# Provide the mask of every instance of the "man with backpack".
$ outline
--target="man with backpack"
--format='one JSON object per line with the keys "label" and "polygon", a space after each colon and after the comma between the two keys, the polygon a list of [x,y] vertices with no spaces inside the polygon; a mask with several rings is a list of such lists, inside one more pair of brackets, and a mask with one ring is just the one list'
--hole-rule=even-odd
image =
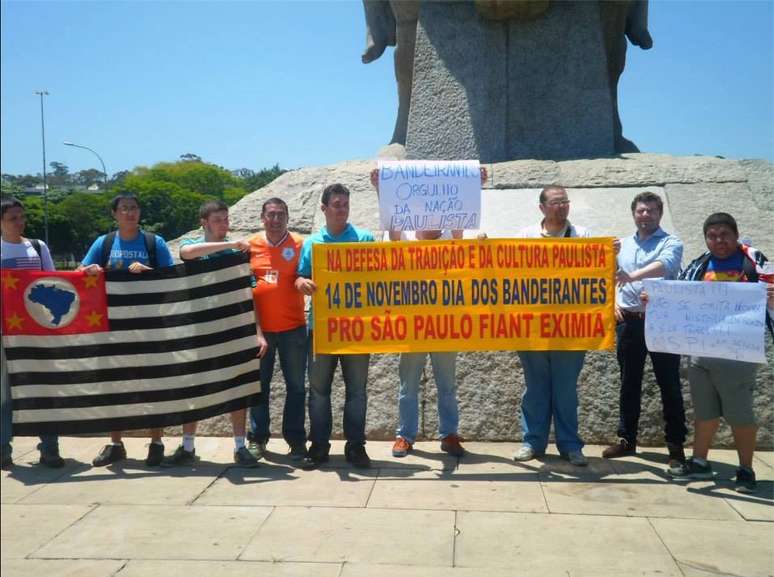
{"label": "man with backpack", "polygon": [[[133,273],[139,274],[158,267],[172,266],[174,262],[163,238],[155,234],[142,231],[139,227],[141,212],[138,198],[132,194],[121,194],[111,200],[112,215],[118,226],[117,230],[97,238],[91,246],[78,269],[90,274],[98,274],[104,270],[128,270]],[[105,466],[123,460],[126,456],[121,432],[111,432],[111,443],[105,445],[93,462],[93,466]],[[145,463],[149,466],[159,466],[163,461],[164,449],[161,439],[163,430],[159,429],[151,429],[151,441]]]}
{"label": "man with backpack", "polygon": [[[11,197],[2,199],[1,205],[1,218],[0,222],[2,237],[0,266],[4,269],[18,269],[54,271],[54,265],[48,248],[43,241],[23,237],[26,221],[25,208],[19,199]],[[4,351],[0,348],[2,356],[2,396],[0,403],[2,410],[2,469],[9,469],[12,465],[12,411],[9,379]],[[58,435],[41,435],[38,447],[40,454],[40,464],[58,469],[64,465],[64,461],[59,454]]]}

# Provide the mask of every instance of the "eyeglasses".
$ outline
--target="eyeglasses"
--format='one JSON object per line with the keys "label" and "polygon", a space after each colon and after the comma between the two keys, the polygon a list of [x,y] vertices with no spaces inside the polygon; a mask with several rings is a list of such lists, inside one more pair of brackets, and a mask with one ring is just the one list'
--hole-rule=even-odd
{"label": "eyeglasses", "polygon": [[284,220],[288,217],[285,212],[265,212],[262,217],[268,220],[277,220],[279,221]]}
{"label": "eyeglasses", "polygon": [[548,206],[553,207],[566,206],[570,205],[570,201],[569,199],[566,199],[562,200],[552,201],[545,203]]}
{"label": "eyeglasses", "polygon": [[134,212],[138,212],[140,210],[138,206],[119,206],[116,211],[121,213],[126,214]]}

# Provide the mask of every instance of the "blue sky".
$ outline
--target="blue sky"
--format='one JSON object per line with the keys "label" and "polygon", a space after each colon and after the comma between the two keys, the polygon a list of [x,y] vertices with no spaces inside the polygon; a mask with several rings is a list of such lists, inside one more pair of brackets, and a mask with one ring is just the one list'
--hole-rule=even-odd
{"label": "blue sky", "polygon": [[[0,167],[3,173],[38,173],[41,169],[40,112],[36,89],[49,90],[45,103],[47,159],[64,162],[73,171],[100,166],[91,153],[62,145],[64,139],[88,146],[101,153],[109,173],[175,159],[190,152],[230,169],[245,167],[256,169],[277,164],[289,168],[372,157],[390,138],[397,104],[391,50],[369,66],[359,62],[366,34],[360,1],[319,1],[265,2],[73,2],[2,1],[1,109]],[[702,154],[774,160],[774,44],[774,3],[770,1],[650,1],[650,28],[656,45],[648,52],[629,46],[627,67],[620,84],[619,100],[625,134],[645,151],[681,155]]]}

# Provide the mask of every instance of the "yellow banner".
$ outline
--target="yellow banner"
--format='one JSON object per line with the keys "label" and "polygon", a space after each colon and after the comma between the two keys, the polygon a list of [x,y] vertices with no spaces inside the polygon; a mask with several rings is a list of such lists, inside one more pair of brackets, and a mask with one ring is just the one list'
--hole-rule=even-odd
{"label": "yellow banner", "polygon": [[509,350],[576,350],[609,349],[615,345],[614,286],[615,259],[612,238],[570,239],[505,239],[314,244],[313,249],[313,279],[317,286],[313,299],[315,353],[345,354],[366,353]]}

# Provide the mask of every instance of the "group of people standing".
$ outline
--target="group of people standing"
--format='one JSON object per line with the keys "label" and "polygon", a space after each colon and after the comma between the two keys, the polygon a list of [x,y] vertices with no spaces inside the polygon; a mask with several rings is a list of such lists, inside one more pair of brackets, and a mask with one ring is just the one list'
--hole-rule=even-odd
{"label": "group of people standing", "polygon": [[[374,235],[349,223],[350,191],[342,184],[331,184],[323,190],[320,207],[326,224],[305,240],[288,229],[288,205],[278,197],[264,201],[261,212],[263,231],[245,240],[229,240],[228,207],[221,201],[209,201],[200,208],[201,236],[180,243],[180,258],[185,261],[241,252],[249,254],[254,277],[254,295],[263,404],[231,413],[235,464],[254,467],[265,452],[270,433],[269,394],[278,356],[287,391],[281,427],[291,458],[312,469],[328,461],[332,431],[331,389],[335,370],[340,364],[345,388],[343,424],[346,460],[359,469],[371,466],[365,446],[369,354],[312,354],[312,310],[306,316],[304,296],[311,296],[317,288],[312,278],[312,246],[317,243],[373,242]],[[636,454],[643,372],[649,354],[662,400],[669,460],[668,474],[677,479],[707,479],[713,475],[707,456],[721,416],[731,425],[739,456],[735,487],[744,493],[756,490],[752,461],[757,429],[752,409],[756,364],[718,359],[690,358],[688,374],[696,421],[693,457],[686,459],[684,449],[687,432],[681,387],[679,355],[648,351],[644,333],[647,296],[643,294],[641,281],[647,278],[747,282],[768,280],[767,307],[774,314],[774,283],[764,273],[765,255],[740,242],[736,221],[724,212],[708,216],[703,231],[708,250],[681,272],[683,243],[660,227],[664,204],[657,194],[646,192],[637,194],[630,205],[636,232],[615,242],[618,268],[615,312],[617,323],[617,356],[621,374],[618,442],[603,451],[604,459]],[[545,455],[552,420],[559,455],[578,467],[588,465],[578,430],[578,378],[584,363],[585,351],[520,351],[519,356],[526,385],[521,404],[522,444],[513,457],[517,461],[528,461]],[[429,357],[437,389],[441,450],[457,457],[465,454],[458,432],[459,418],[455,377],[456,352],[402,353],[399,365],[399,420],[392,454],[400,459],[411,451],[418,432],[418,392],[422,372]],[[87,274],[97,274],[106,269],[125,269],[136,274],[175,263],[162,237],[140,230],[141,205],[134,194],[115,196],[110,206],[118,229],[96,239],[79,267]],[[2,267],[53,270],[50,254],[44,242],[24,238],[24,206],[16,198],[2,200]],[[569,221],[570,200],[563,186],[548,186],[542,190],[537,203],[544,219],[517,234],[523,238],[567,238],[592,236],[588,230]],[[161,429],[152,429],[146,465],[186,465],[194,462],[196,423],[184,424],[182,445],[165,458]],[[8,377],[3,366],[2,455],[4,469],[11,466],[11,414]],[[93,460],[93,466],[105,466],[127,458],[120,432],[112,432],[110,441]],[[412,234],[387,231],[384,240],[426,240],[460,238],[463,231],[418,231]],[[56,436],[44,436],[39,447],[43,466],[62,467]],[[309,436],[305,429],[305,373],[309,383]]]}

